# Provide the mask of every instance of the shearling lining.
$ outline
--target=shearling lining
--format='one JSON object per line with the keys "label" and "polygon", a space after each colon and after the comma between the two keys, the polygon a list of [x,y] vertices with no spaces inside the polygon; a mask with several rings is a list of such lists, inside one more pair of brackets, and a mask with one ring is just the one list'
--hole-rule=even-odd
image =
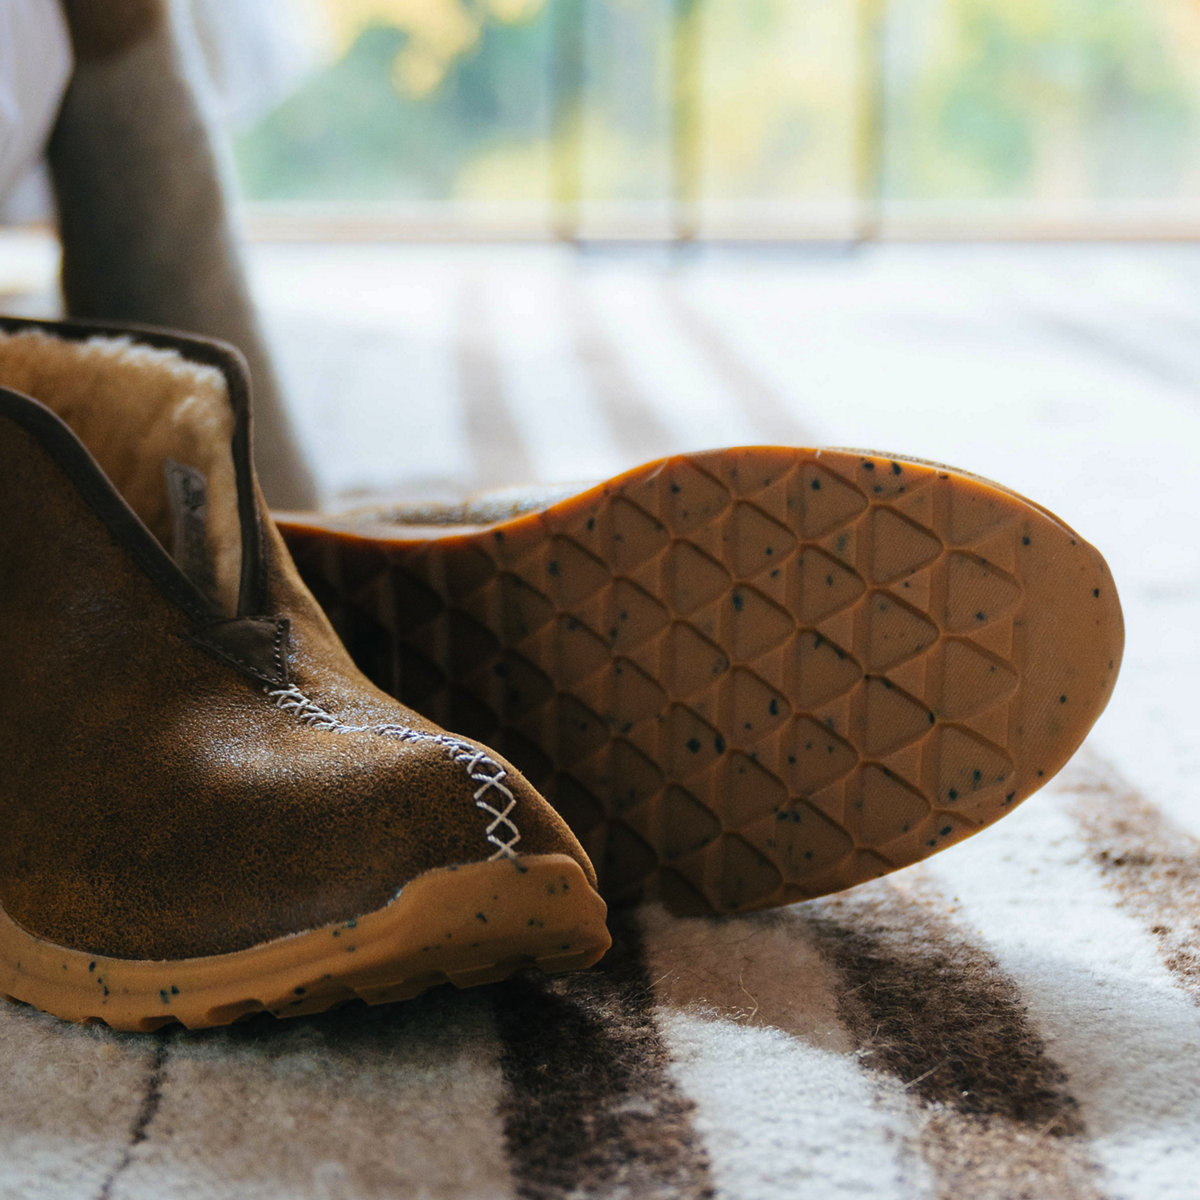
{"label": "shearling lining", "polygon": [[39,330],[0,335],[0,384],[38,399],[67,423],[90,451],[120,493],[169,553],[176,551],[165,473],[167,459],[188,466],[204,476],[207,487],[207,514],[205,530],[214,603],[231,616],[236,612],[241,565],[241,542],[234,463],[231,448],[235,419],[221,371],[187,361],[175,351],[139,345],[126,337],[97,336],[86,341],[67,340]]}

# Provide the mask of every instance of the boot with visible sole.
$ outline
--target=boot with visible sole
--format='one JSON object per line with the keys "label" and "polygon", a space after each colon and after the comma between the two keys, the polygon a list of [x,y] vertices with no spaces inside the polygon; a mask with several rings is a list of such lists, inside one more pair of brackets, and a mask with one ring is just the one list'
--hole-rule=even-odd
{"label": "boot with visible sole", "polygon": [[1049,780],[1067,762],[1106,703],[1119,668],[1124,630],[1113,581],[1101,556],[1052,514],[1002,487],[946,467],[873,453],[784,448],[742,448],[668,458],[576,494],[535,501],[497,499],[458,510],[373,510],[336,518],[284,515],[281,527],[304,576],[366,674],[415,709],[497,744],[556,805],[596,864],[609,902],[656,896],[679,913],[733,912],[783,904],[845,888],[917,861],[985,827]]}
{"label": "boot with visible sole", "polygon": [[176,1020],[191,1028],[223,1024],[249,1013],[310,1014],[356,996],[373,1003],[412,996],[435,983],[473,984],[498,980],[526,964],[559,970],[590,965],[610,944],[591,865],[565,824],[516,769],[484,745],[444,731],[389,698],[362,678],[302,583],[265,511],[253,477],[246,386],[237,353],[217,344],[162,334],[0,320],[0,659],[4,680],[0,711],[0,992],[65,1018],[145,1031]]}

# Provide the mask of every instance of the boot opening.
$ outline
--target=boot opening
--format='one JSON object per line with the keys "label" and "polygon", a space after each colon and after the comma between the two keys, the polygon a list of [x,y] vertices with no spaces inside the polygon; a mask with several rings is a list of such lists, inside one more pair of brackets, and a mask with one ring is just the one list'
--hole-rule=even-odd
{"label": "boot opening", "polygon": [[235,418],[223,375],[215,368],[190,362],[174,351],[145,346],[128,337],[97,336],[86,341],[68,340],[38,329],[0,335],[0,384],[35,398],[58,415],[89,450],[111,482],[189,578],[224,612],[232,616],[237,610],[241,563],[241,536],[232,448]]}

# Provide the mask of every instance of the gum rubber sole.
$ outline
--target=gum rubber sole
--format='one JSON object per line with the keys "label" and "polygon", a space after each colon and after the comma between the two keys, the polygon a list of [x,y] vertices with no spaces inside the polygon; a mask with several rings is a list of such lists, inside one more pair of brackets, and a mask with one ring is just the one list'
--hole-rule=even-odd
{"label": "gum rubber sole", "polygon": [[1119,666],[1124,631],[1115,588],[1102,557],[1049,512],[996,484],[932,463],[851,451],[745,448],[663,459],[535,512],[486,526],[407,527],[362,514],[341,519],[286,516],[279,521],[298,566],[361,668],[382,686],[435,721],[497,747],[557,806],[592,858],[609,902],[655,896],[681,914],[764,908],[839,890],[914,862],[971,834],[1012,809],[1065,765],[1108,700]]}
{"label": "gum rubber sole", "polygon": [[0,993],[74,1022],[102,1022],[122,1031],[151,1031],[176,1021],[190,1028],[216,1027],[264,1010],[280,1017],[317,1013],[356,997],[372,1004],[408,999],[441,982],[463,987],[499,981],[521,968],[535,966],[551,973],[590,966],[609,948],[605,904],[591,888],[579,864],[569,856],[555,854],[495,860],[430,871],[407,884],[389,905],[353,920],[303,932],[229,954],[161,962],[112,958],[69,949],[32,936],[0,911]]}

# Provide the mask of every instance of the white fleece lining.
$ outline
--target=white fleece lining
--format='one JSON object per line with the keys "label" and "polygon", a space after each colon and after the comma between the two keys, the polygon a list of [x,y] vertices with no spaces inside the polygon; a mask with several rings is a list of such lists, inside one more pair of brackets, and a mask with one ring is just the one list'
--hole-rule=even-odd
{"label": "white fleece lining", "polygon": [[207,481],[208,516],[206,530],[216,606],[230,616],[236,614],[241,564],[241,536],[231,444],[235,421],[223,375],[217,368],[189,362],[175,351],[145,346],[128,337],[99,336],[83,341],[66,340],[40,329],[0,334],[0,385],[25,393],[53,410],[78,435],[117,489],[169,553],[173,551],[173,521],[165,478],[164,460],[173,459],[200,472]]}

